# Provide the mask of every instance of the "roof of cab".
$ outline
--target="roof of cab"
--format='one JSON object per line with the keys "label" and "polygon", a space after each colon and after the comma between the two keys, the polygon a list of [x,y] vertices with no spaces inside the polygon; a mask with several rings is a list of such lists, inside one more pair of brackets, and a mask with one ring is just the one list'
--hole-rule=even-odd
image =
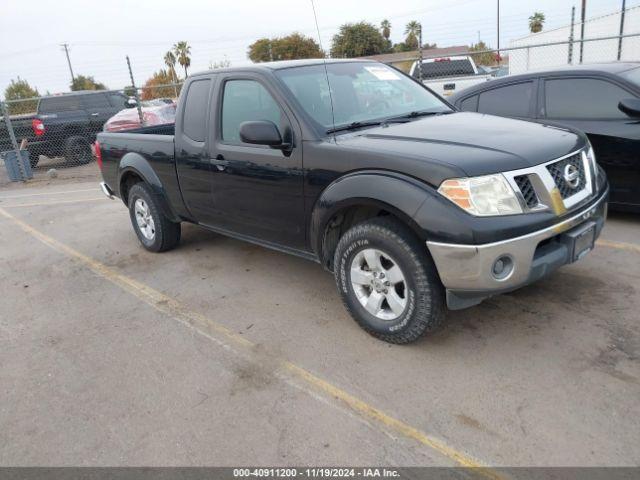
{"label": "roof of cab", "polygon": [[379,63],[374,60],[368,59],[324,59],[320,58],[316,59],[291,60],[257,63],[238,67],[228,67],[220,69],[216,69],[199,72],[189,76],[197,76],[230,71],[245,71],[268,70],[278,70],[296,67],[300,67],[318,65],[338,63]]}

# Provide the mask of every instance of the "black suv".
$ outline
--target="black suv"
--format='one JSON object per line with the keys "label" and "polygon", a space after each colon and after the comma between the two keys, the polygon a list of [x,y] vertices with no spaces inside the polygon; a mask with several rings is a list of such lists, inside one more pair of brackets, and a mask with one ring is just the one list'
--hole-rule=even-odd
{"label": "black suv", "polygon": [[[64,156],[67,164],[87,164],[92,158],[91,145],[98,132],[102,131],[104,123],[113,115],[127,107],[128,97],[119,92],[97,91],[79,91],[66,94],[42,97],[38,103],[36,114],[11,117],[13,126],[19,143],[25,137],[28,141],[28,146],[32,166],[36,166],[40,155],[51,157]],[[0,145],[4,151],[12,148],[7,132],[4,128],[0,134]]]}
{"label": "black suv", "polygon": [[577,66],[504,77],[469,88],[451,96],[448,100],[461,110],[477,112],[536,121],[541,123],[572,127],[586,133],[595,151],[598,162],[606,172],[611,186],[610,205],[617,209],[640,211],[640,63],[610,63]]}

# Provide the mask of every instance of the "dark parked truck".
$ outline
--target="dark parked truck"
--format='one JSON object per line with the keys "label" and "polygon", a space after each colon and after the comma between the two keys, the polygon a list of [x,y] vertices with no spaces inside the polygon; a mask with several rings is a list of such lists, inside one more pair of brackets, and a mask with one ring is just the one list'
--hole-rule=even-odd
{"label": "dark parked truck", "polygon": [[[85,164],[92,160],[91,144],[95,139],[96,133],[102,130],[106,121],[119,111],[130,106],[127,102],[129,98],[119,92],[99,91],[78,91],[64,94],[43,97],[38,100],[35,114],[10,116],[17,140],[27,139],[31,165],[35,167],[38,163],[40,155],[51,157],[65,156],[65,162],[69,164]],[[0,150],[10,150],[12,146],[8,131],[4,128],[0,128]]]}
{"label": "dark parked truck", "polygon": [[174,248],[180,240],[180,222],[191,222],[220,233],[311,259],[333,272],[346,309],[366,331],[388,342],[411,342],[440,324],[445,310],[471,307],[487,297],[524,286],[589,253],[604,225],[608,187],[604,172],[598,168],[586,136],[568,129],[473,113],[459,112],[415,80],[387,66],[369,61],[306,60],[275,63],[207,72],[189,77],[181,94],[175,124],[141,129],[134,133],[98,133],[98,161],[104,177],[102,188],[107,195],[119,197],[128,206],[133,227],[144,248],[158,252]]}

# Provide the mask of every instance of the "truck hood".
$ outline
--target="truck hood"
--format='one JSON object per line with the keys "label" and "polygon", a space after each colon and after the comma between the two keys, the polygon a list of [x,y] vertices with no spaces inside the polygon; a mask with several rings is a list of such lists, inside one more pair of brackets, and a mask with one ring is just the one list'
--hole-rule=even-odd
{"label": "truck hood", "polygon": [[[418,169],[423,172],[407,172],[437,185],[447,176],[455,174],[466,176],[477,176],[531,167],[576,151],[585,145],[584,138],[568,129],[558,127],[482,114],[466,112],[457,112],[452,114],[432,116],[400,124],[390,124],[336,137],[336,142],[344,147],[377,152],[376,157],[389,157],[391,161],[405,160],[403,167]],[[419,169],[419,164],[433,164],[432,176],[425,171],[426,165]]]}

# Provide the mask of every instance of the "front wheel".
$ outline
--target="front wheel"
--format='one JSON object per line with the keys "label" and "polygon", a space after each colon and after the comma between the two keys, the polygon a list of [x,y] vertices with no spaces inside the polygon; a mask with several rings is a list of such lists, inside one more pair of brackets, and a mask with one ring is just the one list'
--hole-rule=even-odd
{"label": "front wheel", "polygon": [[424,245],[408,227],[391,217],[379,217],[353,226],[340,239],[334,257],[334,270],[336,282],[346,308],[359,325],[370,334],[387,342],[401,344],[415,341],[424,334],[435,329],[441,323],[444,316],[444,292],[435,267]]}
{"label": "front wheel", "polygon": [[143,183],[137,183],[130,189],[128,197],[128,203],[131,221],[135,232],[144,248],[153,252],[160,252],[169,250],[174,248],[178,245],[181,235],[181,228],[180,223],[173,222],[163,214],[159,204],[156,198],[149,187]]}

